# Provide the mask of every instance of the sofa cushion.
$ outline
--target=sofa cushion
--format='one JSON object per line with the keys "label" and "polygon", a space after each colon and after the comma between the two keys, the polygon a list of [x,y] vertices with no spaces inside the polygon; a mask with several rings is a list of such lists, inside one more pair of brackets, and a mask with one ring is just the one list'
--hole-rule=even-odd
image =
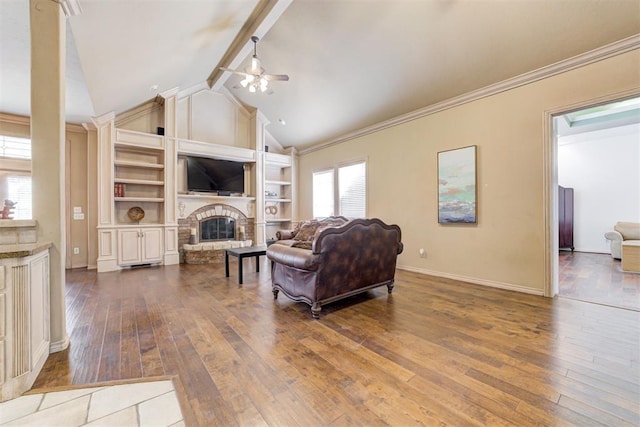
{"label": "sofa cushion", "polygon": [[313,241],[311,240],[306,240],[304,241],[300,240],[294,240],[293,244],[290,246],[297,248],[310,250],[312,249]]}
{"label": "sofa cushion", "polygon": [[628,222],[617,222],[613,229],[621,234],[624,240],[640,240],[640,223]]}
{"label": "sofa cushion", "polygon": [[285,240],[277,240],[273,243],[276,244],[292,247],[297,241],[292,239],[287,239]]}

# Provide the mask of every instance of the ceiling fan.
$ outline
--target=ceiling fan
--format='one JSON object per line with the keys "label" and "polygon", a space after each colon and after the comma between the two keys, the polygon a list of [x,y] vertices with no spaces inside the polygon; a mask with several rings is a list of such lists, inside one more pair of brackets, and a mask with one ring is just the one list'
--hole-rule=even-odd
{"label": "ceiling fan", "polygon": [[240,75],[246,78],[239,83],[244,87],[249,87],[249,91],[253,93],[257,92],[258,88],[262,92],[266,92],[269,81],[289,81],[289,76],[285,74],[265,74],[265,70],[261,65],[261,61],[257,55],[257,43],[260,39],[256,36],[252,36],[251,40],[254,44],[254,52],[251,61],[251,65],[246,67],[244,71],[240,71],[222,67],[220,67],[221,70],[230,72],[234,74]]}

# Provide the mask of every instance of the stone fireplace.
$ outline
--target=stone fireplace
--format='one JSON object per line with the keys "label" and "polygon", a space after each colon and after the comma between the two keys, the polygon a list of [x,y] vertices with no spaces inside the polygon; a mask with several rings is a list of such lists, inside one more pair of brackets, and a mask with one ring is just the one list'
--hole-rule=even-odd
{"label": "stone fireplace", "polygon": [[[251,246],[254,240],[254,222],[233,206],[217,203],[204,206],[191,213],[188,217],[178,220],[178,234],[181,262],[192,264],[199,264],[223,262],[225,249],[239,247]],[[191,234],[195,234],[196,243],[190,243]]]}

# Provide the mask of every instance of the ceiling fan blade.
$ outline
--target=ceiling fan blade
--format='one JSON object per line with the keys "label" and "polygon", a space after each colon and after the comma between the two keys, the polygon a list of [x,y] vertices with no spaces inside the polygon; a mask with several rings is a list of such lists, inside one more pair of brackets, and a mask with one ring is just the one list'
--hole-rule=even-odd
{"label": "ceiling fan blade", "polygon": [[225,71],[235,74],[243,76],[246,76],[251,75],[251,74],[240,71],[235,70],[227,68],[221,67],[218,69]]}
{"label": "ceiling fan blade", "polygon": [[289,76],[287,75],[278,75],[270,74],[266,74],[261,77],[265,78],[268,81],[287,81],[289,80]]}

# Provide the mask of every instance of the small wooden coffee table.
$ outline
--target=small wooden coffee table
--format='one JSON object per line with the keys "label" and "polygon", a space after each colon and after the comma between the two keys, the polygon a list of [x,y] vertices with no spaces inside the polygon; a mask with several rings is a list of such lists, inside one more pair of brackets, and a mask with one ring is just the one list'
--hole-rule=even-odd
{"label": "small wooden coffee table", "polygon": [[266,255],[266,247],[262,246],[255,246],[253,247],[231,248],[225,250],[225,276],[229,278],[229,255],[232,255],[238,258],[238,276],[239,284],[242,285],[243,283],[243,259],[249,257],[256,257],[256,272],[259,272],[259,264],[260,266],[259,257],[261,255]]}

